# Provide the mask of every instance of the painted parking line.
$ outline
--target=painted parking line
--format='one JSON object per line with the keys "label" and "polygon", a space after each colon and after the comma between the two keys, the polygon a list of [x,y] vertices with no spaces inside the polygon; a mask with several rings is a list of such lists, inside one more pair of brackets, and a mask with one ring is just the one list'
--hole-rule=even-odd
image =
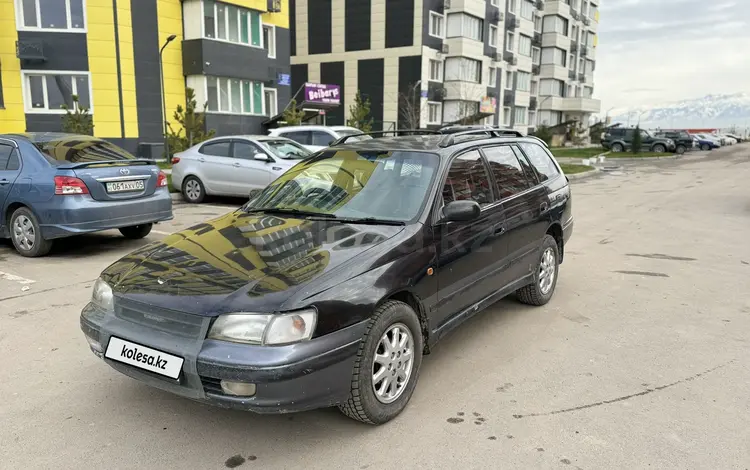
{"label": "painted parking line", "polygon": [[0,279],[16,282],[20,284],[25,285],[32,284],[36,282],[35,280],[27,279],[23,277],[0,271]]}
{"label": "painted parking line", "polygon": [[157,230],[153,230],[150,232],[157,234],[167,236],[172,235],[172,232],[166,232]]}

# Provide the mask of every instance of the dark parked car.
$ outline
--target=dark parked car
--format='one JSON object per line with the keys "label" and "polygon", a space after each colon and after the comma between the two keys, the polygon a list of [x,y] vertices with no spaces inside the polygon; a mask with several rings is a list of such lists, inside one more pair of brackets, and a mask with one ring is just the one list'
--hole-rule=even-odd
{"label": "dark parked car", "polygon": [[535,139],[477,134],[421,135],[337,143],[294,166],[238,210],[142,248],[109,266],[94,285],[92,300],[82,311],[80,325],[93,352],[116,370],[158,388],[210,404],[264,413],[282,413],[337,405],[348,417],[372,424],[385,423],[403,411],[416,386],[423,357],[446,333],[503,297],[513,293],[525,304],[545,305],[553,296],[566,244],[574,229],[568,180],[548,150]]}
{"label": "dark parked car", "polygon": [[683,154],[694,147],[694,140],[690,134],[685,130],[675,130],[671,131],[656,132],[655,137],[659,138],[672,140],[675,144],[675,153],[679,154]]}
{"label": "dark parked car", "polygon": [[55,133],[30,133],[26,134],[0,134],[0,237],[10,238],[19,254],[29,257],[42,256],[49,253],[54,239],[116,228],[126,237],[136,239],[145,237],[151,230],[153,223],[172,219],[172,202],[167,186],[167,177],[152,160],[139,160],[125,150],[107,141],[90,136]]}
{"label": "dark parked car", "polygon": [[[615,152],[622,152],[631,149],[635,130],[631,128],[611,128],[606,131],[601,142],[602,146]],[[673,140],[666,138],[660,138],[655,136],[648,131],[640,129],[642,147],[643,151],[661,152],[660,153],[676,151],[676,146]]]}

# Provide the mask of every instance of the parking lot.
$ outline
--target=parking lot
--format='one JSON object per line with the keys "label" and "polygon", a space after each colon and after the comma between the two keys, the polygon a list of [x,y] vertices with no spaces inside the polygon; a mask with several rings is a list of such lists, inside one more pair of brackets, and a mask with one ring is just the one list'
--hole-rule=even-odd
{"label": "parking lot", "polygon": [[378,427],[359,424],[330,409],[291,415],[264,416],[212,408],[156,390],[115,372],[91,353],[79,328],[79,313],[90,297],[93,282],[107,265],[139,246],[236,208],[242,201],[215,201],[202,205],[175,205],[175,220],[156,226],[147,240],[127,241],[116,231],[61,241],[47,258],[27,259],[16,255],[8,241],[0,241],[0,397],[0,460],[3,468],[331,468],[354,469],[397,468],[747,468],[750,464],[750,246],[747,234],[750,227],[750,145],[738,145],[699,155],[651,163],[629,164],[573,184],[573,208],[577,221],[553,300],[543,308],[524,307],[510,297],[476,317],[442,341],[424,362],[418,386],[408,408],[394,422]]}

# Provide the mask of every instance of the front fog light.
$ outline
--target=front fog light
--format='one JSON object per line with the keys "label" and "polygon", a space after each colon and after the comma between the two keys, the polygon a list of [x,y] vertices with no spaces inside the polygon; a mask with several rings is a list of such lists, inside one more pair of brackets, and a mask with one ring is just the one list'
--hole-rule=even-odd
{"label": "front fog light", "polygon": [[220,384],[222,389],[225,394],[235,396],[250,397],[255,395],[256,391],[256,384],[251,383],[235,382],[225,380],[221,380]]}
{"label": "front fog light", "polygon": [[91,349],[96,355],[101,357],[103,353],[103,349],[100,343],[96,340],[92,338],[87,335],[84,335]]}

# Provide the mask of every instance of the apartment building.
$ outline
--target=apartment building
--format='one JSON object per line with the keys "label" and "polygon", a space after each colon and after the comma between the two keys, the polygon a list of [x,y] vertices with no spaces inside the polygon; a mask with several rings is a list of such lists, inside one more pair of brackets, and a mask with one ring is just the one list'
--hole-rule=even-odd
{"label": "apartment building", "polygon": [[[290,44],[288,0],[0,0],[0,132],[59,131],[61,127],[62,105],[72,106],[72,95],[77,95],[81,104],[89,108],[93,117],[94,133],[142,155],[150,149],[160,153],[163,136],[162,98],[166,104],[166,119],[174,126],[173,114],[178,105],[185,105],[185,87],[193,87],[200,110],[206,104],[206,126],[220,134],[262,132],[263,124],[288,102],[291,96],[289,77]],[[160,82],[160,61],[163,66],[164,94]],[[173,35],[177,37],[168,44],[167,39]]]}
{"label": "apartment building", "polygon": [[592,113],[600,113],[601,102],[593,98],[594,90],[594,72],[596,63],[597,31],[599,20],[599,0],[546,0],[544,7],[544,15],[541,24],[537,26],[537,32],[541,32],[541,51],[539,64],[537,116],[537,124],[553,125],[576,120],[586,125]]}
{"label": "apartment building", "polygon": [[[414,125],[408,117],[409,98],[416,91],[421,126],[428,127],[457,122],[484,123],[510,127],[526,132],[540,123],[557,124],[569,115],[584,119],[592,112],[598,111],[598,102],[591,101],[594,39],[583,33],[596,32],[595,22],[582,18],[597,17],[597,1],[586,0],[586,9],[578,13],[579,25],[565,1],[514,0],[291,0],[292,58],[292,89],[299,89],[307,82],[339,85],[343,91],[342,106],[326,114],[327,124],[344,124],[351,104],[358,90],[371,101],[371,110],[376,129],[406,128]],[[575,53],[575,78],[567,67],[562,74],[559,56],[566,68],[573,49]],[[577,60],[582,57],[590,72],[578,75]],[[574,25],[582,38],[575,47],[570,43]],[[558,97],[555,79],[562,82]],[[578,92],[578,101],[567,100]]]}

